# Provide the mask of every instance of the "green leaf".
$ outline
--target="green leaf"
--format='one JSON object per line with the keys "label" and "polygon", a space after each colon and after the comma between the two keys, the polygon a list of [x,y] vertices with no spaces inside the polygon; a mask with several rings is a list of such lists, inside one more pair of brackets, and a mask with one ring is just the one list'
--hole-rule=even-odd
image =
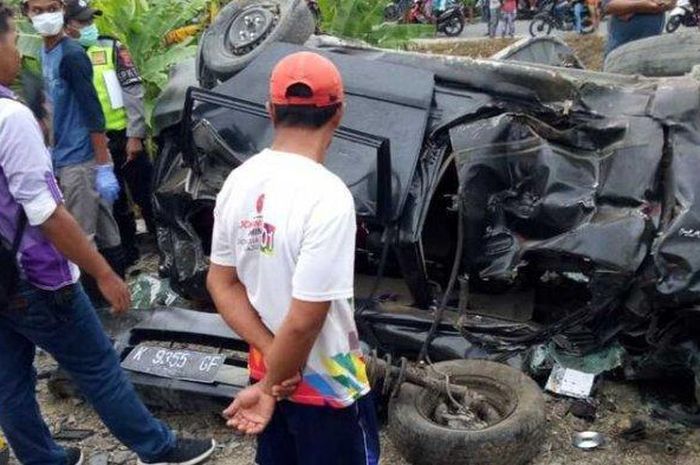
{"label": "green leaf", "polygon": [[383,17],[388,0],[319,0],[319,6],[323,16],[322,29],[327,33],[344,38],[358,39],[363,40],[375,46],[397,48],[404,48],[411,39],[434,36],[434,27],[430,25],[400,25],[392,23],[385,23]]}

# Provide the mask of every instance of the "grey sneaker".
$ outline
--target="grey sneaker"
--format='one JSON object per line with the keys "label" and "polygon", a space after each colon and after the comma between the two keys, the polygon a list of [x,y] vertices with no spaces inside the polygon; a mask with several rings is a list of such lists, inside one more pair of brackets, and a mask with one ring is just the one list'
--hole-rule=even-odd
{"label": "grey sneaker", "polygon": [[156,462],[145,462],[139,459],[138,462],[139,465],[197,465],[207,460],[213,453],[217,443],[212,439],[200,440],[202,439],[190,439],[178,438],[175,447],[167,454]]}
{"label": "grey sneaker", "polygon": [[65,451],[67,456],[66,465],[83,465],[84,459],[82,452],[79,448],[66,448]]}

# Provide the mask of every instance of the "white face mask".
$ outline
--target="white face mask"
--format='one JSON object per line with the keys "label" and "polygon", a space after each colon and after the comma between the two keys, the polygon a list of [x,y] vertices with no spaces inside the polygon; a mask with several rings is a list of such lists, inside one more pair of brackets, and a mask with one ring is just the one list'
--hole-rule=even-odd
{"label": "white face mask", "polygon": [[41,36],[48,37],[58,36],[64,27],[64,16],[62,11],[52,13],[44,13],[36,16],[31,19],[34,28]]}

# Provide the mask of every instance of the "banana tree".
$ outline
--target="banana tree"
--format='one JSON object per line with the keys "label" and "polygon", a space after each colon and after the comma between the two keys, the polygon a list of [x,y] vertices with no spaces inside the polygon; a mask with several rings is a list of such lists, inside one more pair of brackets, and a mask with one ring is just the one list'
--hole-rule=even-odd
{"label": "banana tree", "polygon": [[187,24],[204,13],[209,2],[208,0],[94,0],[93,6],[103,11],[103,15],[96,20],[101,33],[115,37],[128,48],[136,65],[140,72],[145,83],[147,96],[147,111],[151,109],[152,103],[167,82],[169,69],[172,65],[191,57],[196,53],[195,37],[190,37],[179,43],[168,45],[165,40],[168,33]]}
{"label": "banana tree", "polygon": [[434,36],[434,27],[427,25],[407,25],[384,22],[384,9],[389,0],[319,0],[319,6],[323,16],[322,29],[327,33],[341,37],[359,39],[377,46],[398,48],[405,46],[411,39]]}

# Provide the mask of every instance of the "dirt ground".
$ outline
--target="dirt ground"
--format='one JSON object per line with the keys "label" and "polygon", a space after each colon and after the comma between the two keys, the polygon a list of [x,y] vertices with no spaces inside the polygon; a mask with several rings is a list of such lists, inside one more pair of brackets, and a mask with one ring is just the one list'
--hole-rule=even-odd
{"label": "dirt ground", "polygon": [[[569,411],[573,400],[546,395],[547,423],[546,439],[532,465],[662,465],[700,465],[700,431],[654,418],[651,412],[651,404],[642,398],[642,392],[637,385],[606,381],[597,390],[594,397],[599,405],[595,421],[590,422],[573,416]],[[40,379],[37,394],[44,415],[53,433],[69,433],[73,430],[89,430],[90,436],[81,441],[59,441],[65,445],[81,447],[91,460],[86,463],[98,465],[98,459],[106,457],[110,465],[134,465],[137,458],[112,437],[89,406],[79,399],[56,399],[48,392],[46,374],[56,366],[49,355],[39,353],[36,364]],[[181,412],[156,411],[157,415],[165,421],[176,431],[189,436],[213,436],[220,445],[210,462],[213,465],[249,465],[254,463],[255,440],[234,434],[227,429],[217,411]],[[587,453],[571,446],[571,437],[576,431],[599,431],[607,437],[607,444],[601,448]],[[383,431],[382,436],[382,465],[408,465]],[[645,438],[633,441],[620,438],[617,434],[628,429],[633,419],[643,422]],[[16,460],[11,459],[11,465],[17,465]]]}
{"label": "dirt ground", "polygon": [[[411,46],[414,51],[425,51],[438,54],[447,54],[477,58],[488,58],[513,43],[518,39],[500,38],[491,39],[449,42],[443,41],[436,44],[428,44],[424,42]],[[595,34],[584,36],[569,34],[564,37],[564,41],[570,46],[581,60],[587,69],[596,70],[601,70],[603,65],[603,52],[606,39],[602,36]]]}

